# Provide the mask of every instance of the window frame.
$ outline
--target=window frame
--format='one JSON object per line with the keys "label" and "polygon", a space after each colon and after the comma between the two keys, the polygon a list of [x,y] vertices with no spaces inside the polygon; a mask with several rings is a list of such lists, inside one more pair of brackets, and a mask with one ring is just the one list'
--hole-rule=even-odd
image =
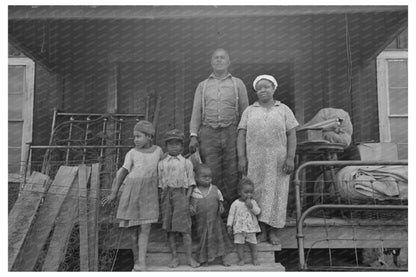
{"label": "window frame", "polygon": [[408,118],[408,114],[396,115],[390,113],[389,90],[389,86],[388,82],[389,78],[388,71],[388,61],[393,60],[408,60],[408,50],[386,50],[381,53],[377,58],[377,83],[378,105],[379,126],[380,142],[391,142],[390,122],[389,117],[402,118]]}
{"label": "window frame", "polygon": [[[29,153],[29,146],[32,142],[33,125],[34,93],[35,67],[34,61],[27,57],[8,57],[8,66],[25,66],[25,76],[23,92],[23,104],[22,117],[23,121],[22,132],[21,157],[21,161],[27,161]],[[20,167],[20,171],[19,174],[15,173],[8,173],[8,182],[21,182],[25,174],[26,169],[31,167],[23,162]],[[8,120],[9,123],[9,117]]]}

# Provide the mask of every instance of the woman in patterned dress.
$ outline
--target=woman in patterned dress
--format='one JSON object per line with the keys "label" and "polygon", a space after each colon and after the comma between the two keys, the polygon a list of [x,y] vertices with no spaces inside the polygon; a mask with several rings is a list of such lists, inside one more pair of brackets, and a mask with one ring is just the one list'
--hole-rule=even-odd
{"label": "woman in patterned dress", "polygon": [[262,209],[259,216],[260,226],[262,230],[259,241],[267,240],[267,229],[268,229],[269,241],[273,244],[280,244],[277,234],[277,230],[285,226],[290,174],[294,169],[294,159],[296,147],[296,134],[295,129],[298,125],[296,118],[288,106],[274,99],[273,95],[278,85],[274,77],[269,75],[260,75],[254,80],[253,84],[258,100],[244,111],[238,127],[238,136],[237,143],[239,170],[253,181],[255,185],[254,198]]}

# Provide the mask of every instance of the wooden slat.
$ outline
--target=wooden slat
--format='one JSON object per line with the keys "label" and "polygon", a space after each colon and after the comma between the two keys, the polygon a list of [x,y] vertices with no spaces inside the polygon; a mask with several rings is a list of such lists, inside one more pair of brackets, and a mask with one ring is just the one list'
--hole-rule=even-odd
{"label": "wooden slat", "polygon": [[92,164],[91,183],[89,198],[88,224],[89,262],[89,267],[90,271],[98,271],[98,226],[99,204],[99,199],[100,181],[99,176],[100,164]]}
{"label": "wooden slat", "polygon": [[80,241],[80,271],[89,271],[89,252],[88,247],[89,249],[88,238],[88,221],[87,198],[87,184],[89,177],[87,174],[87,170],[85,165],[80,165],[78,174],[79,184],[79,219]]}
{"label": "wooden slat", "polygon": [[26,240],[16,260],[13,270],[22,271],[33,271],[38,258],[54,224],[55,219],[58,214],[71,185],[76,175],[78,167],[61,166],[58,171],[54,180],[45,197],[45,201],[40,208],[33,226],[30,230]]}
{"label": "wooden slat", "polygon": [[[49,176],[34,171],[28,179],[20,195],[8,216],[8,269],[11,270],[15,262],[30,228],[34,220],[37,211],[40,205],[46,186],[50,181]],[[36,189],[36,191],[31,191],[32,187]]]}
{"label": "wooden slat", "polygon": [[[69,239],[73,228],[77,219],[78,213],[78,199],[79,191],[78,178],[74,178],[74,180],[68,193],[65,199],[60,212],[57,218],[56,218],[54,231],[51,240],[42,270],[45,271],[58,271],[60,263],[64,260]],[[90,167],[87,167],[87,171],[90,171]]]}

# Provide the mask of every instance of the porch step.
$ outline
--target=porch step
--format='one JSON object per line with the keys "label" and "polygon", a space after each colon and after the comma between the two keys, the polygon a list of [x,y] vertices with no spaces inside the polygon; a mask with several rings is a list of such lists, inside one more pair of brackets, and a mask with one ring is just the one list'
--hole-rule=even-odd
{"label": "porch step", "polygon": [[278,272],[285,271],[285,268],[279,263],[262,263],[257,266],[250,264],[246,264],[242,266],[233,265],[226,267],[222,265],[210,265],[206,267],[191,268],[190,266],[185,265],[181,265],[175,268],[170,268],[166,266],[154,266],[152,265],[148,266],[147,271],[157,272],[158,271],[166,271],[187,272],[198,271],[198,272],[221,271],[231,271],[229,272],[236,271],[240,271],[273,272]]}
{"label": "porch step", "polygon": [[[148,248],[147,257],[147,264],[152,265],[158,266],[162,266],[168,264],[171,259],[171,254],[168,246],[164,243],[150,243]],[[260,263],[274,263],[275,257],[274,252],[282,250],[280,245],[275,246],[268,243],[258,243],[258,258]],[[237,264],[238,260],[238,256],[234,248],[230,253],[226,255],[226,260],[231,264]],[[186,264],[186,258],[184,249],[182,245],[178,246],[178,257],[181,264]],[[248,246],[246,246],[245,253],[245,263],[251,263],[251,255]],[[215,265],[220,265],[221,261],[218,259],[212,263]],[[195,243],[193,247],[194,254],[197,247]]]}

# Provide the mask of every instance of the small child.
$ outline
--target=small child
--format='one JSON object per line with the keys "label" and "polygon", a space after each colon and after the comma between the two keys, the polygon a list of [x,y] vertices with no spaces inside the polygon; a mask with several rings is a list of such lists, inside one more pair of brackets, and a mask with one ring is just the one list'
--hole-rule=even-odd
{"label": "small child", "polygon": [[236,244],[239,261],[238,265],[244,265],[244,245],[247,241],[251,252],[253,265],[259,265],[257,250],[257,246],[256,233],[261,232],[256,215],[260,214],[261,211],[258,205],[254,199],[252,199],[254,188],[253,182],[248,177],[243,177],[240,183],[239,190],[240,188],[240,198],[234,201],[231,206],[230,209],[227,222],[227,229],[230,234],[234,233],[234,243]]}
{"label": "small child", "polygon": [[222,257],[222,262],[224,266],[231,266],[225,259],[225,256],[233,246],[229,238],[224,224],[220,215],[224,212],[222,192],[214,185],[212,185],[212,173],[210,168],[207,164],[202,164],[197,167],[196,176],[197,187],[193,191],[191,197],[191,212],[195,215],[197,235],[199,239],[198,254],[198,261],[204,265],[202,266],[207,266],[217,257]]}
{"label": "small child", "polygon": [[194,268],[200,265],[193,259],[192,254],[191,223],[189,200],[195,183],[192,163],[181,155],[183,148],[184,133],[179,130],[174,129],[167,132],[164,138],[168,152],[168,154],[158,165],[159,186],[162,190],[161,204],[162,206],[162,228],[167,231],[172,258],[168,266],[172,268],[179,266],[179,260],[177,254],[176,243],[175,238],[178,233],[182,235],[187,258],[187,263]]}
{"label": "small child", "polygon": [[115,201],[121,184],[125,181],[125,185],[119,203],[116,216],[120,221],[119,226],[132,231],[134,262],[133,271],[142,271],[146,270],[146,264],[145,260],[151,223],[157,222],[159,217],[158,188],[158,179],[157,174],[158,162],[163,158],[163,152],[160,147],[152,144],[152,140],[155,130],[152,124],[148,121],[142,120],[135,125],[133,131],[135,147],[126,154],[123,166],[118,170],[111,194],[102,200],[103,205],[109,204]]}

